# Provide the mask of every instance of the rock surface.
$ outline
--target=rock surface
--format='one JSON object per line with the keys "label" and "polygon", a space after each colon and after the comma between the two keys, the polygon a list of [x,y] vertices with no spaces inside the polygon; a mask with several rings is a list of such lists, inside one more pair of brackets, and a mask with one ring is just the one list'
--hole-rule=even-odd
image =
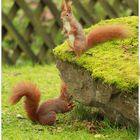
{"label": "rock surface", "polygon": [[119,90],[114,86],[105,84],[99,79],[93,79],[87,71],[82,68],[70,63],[62,61],[63,60],[57,60],[57,68],[59,69],[61,77],[66,83],[68,87],[68,92],[72,94],[75,100],[76,100],[84,105],[85,105],[102,108],[104,111],[107,117],[111,119],[112,121],[116,123],[120,123],[128,126],[133,125],[137,125],[138,123],[138,92],[137,90],[132,93],[128,93],[122,92]]}

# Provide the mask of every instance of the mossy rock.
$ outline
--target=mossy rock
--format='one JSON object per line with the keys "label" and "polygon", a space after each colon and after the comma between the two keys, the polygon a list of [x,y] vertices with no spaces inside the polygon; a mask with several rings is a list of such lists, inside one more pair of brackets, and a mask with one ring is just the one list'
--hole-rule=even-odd
{"label": "mossy rock", "polygon": [[107,24],[121,24],[125,25],[131,30],[133,34],[131,37],[124,39],[118,39],[110,41],[104,42],[106,43],[99,44],[85,52],[81,57],[77,58],[74,54],[67,51],[68,47],[68,46],[67,42],[65,42],[54,49],[54,53],[56,57],[64,61],[74,63],[84,68],[91,73],[92,78],[97,78],[101,79],[106,83],[110,84],[114,84],[117,88],[123,91],[127,91],[128,92],[138,87],[138,17],[134,16],[130,17],[128,17],[109,20],[103,21],[87,29],[85,29],[86,34],[87,33],[98,26],[104,25]]}
{"label": "mossy rock", "polygon": [[106,25],[111,24],[122,24],[128,28],[132,32],[132,36],[124,39],[117,39],[109,41],[99,44],[88,50],[83,54],[77,58],[75,54],[67,51],[68,47],[67,41],[60,45],[54,49],[54,54],[56,57],[57,62],[57,66],[60,72],[61,77],[66,83],[68,87],[68,92],[72,94],[77,101],[89,106],[94,106],[103,108],[107,116],[112,120],[120,122],[124,122],[127,124],[131,124],[131,122],[137,124],[138,120],[137,112],[138,106],[138,45],[138,17],[134,16],[129,17],[125,17],[102,21],[95,25],[94,25],[84,31],[87,33],[98,26]]}

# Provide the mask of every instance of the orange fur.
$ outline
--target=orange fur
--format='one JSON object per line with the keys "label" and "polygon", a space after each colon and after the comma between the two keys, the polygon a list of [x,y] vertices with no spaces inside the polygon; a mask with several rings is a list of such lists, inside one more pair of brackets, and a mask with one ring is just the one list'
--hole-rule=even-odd
{"label": "orange fur", "polygon": [[37,116],[36,111],[38,107],[40,99],[40,92],[38,88],[34,85],[29,82],[21,82],[23,83],[19,83],[14,87],[13,92],[13,94],[10,99],[11,104],[15,105],[13,104],[15,104],[24,96],[26,97],[25,102],[25,109],[29,118],[33,121],[36,121],[37,120]]}
{"label": "orange fur", "polygon": [[100,43],[110,40],[119,38],[121,39],[129,36],[130,34],[130,32],[122,25],[108,25],[104,26],[101,26],[96,28],[88,34],[87,39],[87,48],[93,47],[92,46],[97,44]]}
{"label": "orange fur", "polygon": [[70,111],[73,107],[73,105],[71,101],[71,97],[67,94],[67,91],[65,83],[62,84],[60,92],[60,96],[57,98],[48,100],[43,103],[39,106],[40,96],[41,95],[39,89],[33,84],[29,82],[21,82],[14,87],[12,96],[10,97],[10,101],[12,105],[13,105],[20,101],[20,100],[23,96],[27,97],[25,99],[25,110],[27,113],[27,115],[30,120],[38,122],[45,125],[54,125],[56,122],[56,114],[59,113],[64,113]]}

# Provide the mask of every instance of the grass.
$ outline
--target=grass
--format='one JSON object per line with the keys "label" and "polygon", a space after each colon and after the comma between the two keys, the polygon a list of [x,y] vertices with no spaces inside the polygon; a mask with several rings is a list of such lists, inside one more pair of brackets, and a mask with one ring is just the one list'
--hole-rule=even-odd
{"label": "grass", "polygon": [[[3,66],[2,71],[2,139],[5,140],[62,140],[86,140],[84,139],[93,140],[123,140],[121,139],[130,140],[136,140],[138,136],[137,130],[133,130],[127,129],[123,127],[116,127],[108,121],[106,119],[102,121],[95,120],[95,119],[91,120],[92,124],[94,125],[96,129],[95,133],[91,133],[88,129],[87,122],[82,120],[86,118],[81,118],[81,114],[74,115],[78,107],[77,107],[71,112],[64,114],[58,115],[59,122],[54,126],[43,126],[39,124],[32,123],[27,117],[24,111],[23,106],[23,100],[18,103],[18,104],[14,106],[10,106],[8,100],[11,94],[11,90],[14,85],[18,82],[24,80],[29,80],[38,85],[39,89],[40,89],[42,94],[41,101],[58,96],[59,93],[60,83],[59,73],[54,64],[41,66],[37,65],[36,66],[32,66],[28,64],[28,65],[17,66],[13,67],[7,66]],[[21,116],[20,118],[16,116]]]}
{"label": "grass", "polygon": [[134,16],[130,17],[127,17],[121,18],[102,21],[95,25],[94,25],[84,31],[87,33],[98,26],[102,26],[112,24],[122,24],[128,28],[132,33],[133,34],[129,37],[124,39],[118,39],[99,44],[92,48],[88,50],[82,55],[78,58],[71,52],[67,52],[68,45],[66,41],[65,42],[54,49],[54,53],[56,57],[64,61],[75,63],[80,66],[84,68],[91,73],[92,77],[101,79],[106,83],[110,85],[114,85],[119,89],[122,91],[129,92],[133,92],[138,86],[138,28],[137,30],[138,24],[138,17]]}

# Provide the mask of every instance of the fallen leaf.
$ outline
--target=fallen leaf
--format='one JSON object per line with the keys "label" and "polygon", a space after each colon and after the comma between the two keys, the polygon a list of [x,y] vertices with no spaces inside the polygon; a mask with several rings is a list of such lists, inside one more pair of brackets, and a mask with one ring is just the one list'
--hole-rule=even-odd
{"label": "fallen leaf", "polygon": [[98,138],[105,138],[105,136],[101,134],[97,134],[93,137]]}
{"label": "fallen leaf", "polygon": [[59,133],[63,131],[62,127],[57,127],[56,132],[60,132]]}
{"label": "fallen leaf", "polygon": [[16,118],[17,117],[19,119],[25,119],[21,114],[17,114]]}

